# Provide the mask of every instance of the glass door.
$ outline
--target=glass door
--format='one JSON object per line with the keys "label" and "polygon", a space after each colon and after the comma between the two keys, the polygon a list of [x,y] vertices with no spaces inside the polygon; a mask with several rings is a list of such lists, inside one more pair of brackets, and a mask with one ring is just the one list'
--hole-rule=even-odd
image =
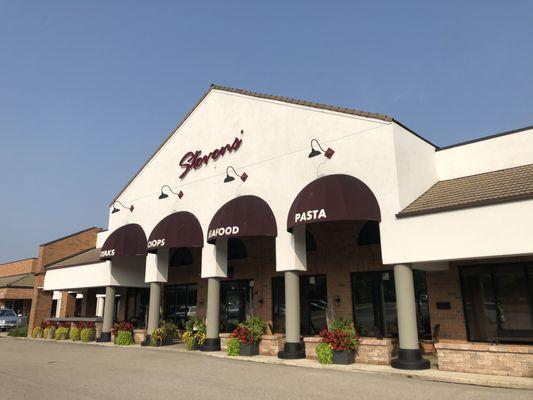
{"label": "glass door", "polygon": [[250,280],[239,280],[237,281],[225,281],[221,282],[221,292],[220,315],[221,332],[230,332],[234,330],[238,324],[246,320],[246,315],[250,312],[251,304],[251,292]]}

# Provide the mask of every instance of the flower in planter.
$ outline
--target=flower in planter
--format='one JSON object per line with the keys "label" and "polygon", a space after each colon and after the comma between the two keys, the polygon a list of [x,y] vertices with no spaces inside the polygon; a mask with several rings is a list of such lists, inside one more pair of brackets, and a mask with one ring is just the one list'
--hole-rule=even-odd
{"label": "flower in planter", "polygon": [[152,332],[150,345],[153,346],[161,345],[163,341],[167,338],[167,331],[163,328],[157,328]]}
{"label": "flower in planter", "polygon": [[185,331],[182,335],[182,339],[186,344],[188,349],[191,350],[195,348],[195,345],[201,345],[205,342],[206,334],[206,326],[204,321],[200,318],[196,317],[197,318],[191,318],[186,322],[185,327]]}
{"label": "flower in planter", "polygon": [[[359,345],[359,338],[353,326],[349,320],[341,319],[332,322],[330,328],[324,328],[320,334],[321,340],[321,344],[327,344],[331,348],[333,355],[333,364],[349,364],[354,362],[354,354],[357,350]],[[324,354],[327,350],[321,346],[321,350]]]}
{"label": "flower in planter", "polygon": [[227,352],[228,356],[238,356],[240,353],[240,344],[238,339],[236,338],[230,338],[227,343]]}
{"label": "flower in planter", "polygon": [[131,333],[133,337],[133,328],[134,330],[133,324],[127,321],[121,321],[118,323],[114,324],[113,329],[112,327],[111,332],[115,337],[119,334],[118,333],[122,331],[126,331],[131,332]]}

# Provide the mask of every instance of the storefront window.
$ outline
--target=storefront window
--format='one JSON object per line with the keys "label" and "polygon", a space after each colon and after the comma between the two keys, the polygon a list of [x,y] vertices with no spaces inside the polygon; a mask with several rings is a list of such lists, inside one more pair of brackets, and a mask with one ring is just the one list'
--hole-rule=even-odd
{"label": "storefront window", "polygon": [[197,303],[197,284],[189,284],[187,285],[167,285],[165,288],[165,305],[164,320],[171,321],[177,325],[179,329],[183,329],[187,319],[196,317]]}
{"label": "storefront window", "polygon": [[[383,337],[398,337],[398,328],[394,274],[392,270],[382,272],[368,272],[352,273],[351,278],[353,309],[354,319],[357,329],[362,336]],[[431,326],[430,326],[425,273],[421,271],[413,271],[417,317],[418,333],[420,338],[431,337]]]}
{"label": "storefront window", "polygon": [[[306,275],[300,277],[300,312],[301,334],[308,335],[317,334],[328,325],[326,316],[327,310],[327,288],[325,275]],[[273,327],[275,332],[285,332],[285,298],[284,277],[274,277],[272,281],[273,311]]]}
{"label": "storefront window", "polygon": [[489,342],[533,342],[533,264],[514,263],[516,264],[499,264],[482,266],[466,267],[461,267],[461,275],[464,306],[469,340]]}
{"label": "storefront window", "polygon": [[134,327],[145,327],[147,322],[147,311],[149,299],[149,289],[145,288],[127,288],[126,305],[126,320],[133,323]]}

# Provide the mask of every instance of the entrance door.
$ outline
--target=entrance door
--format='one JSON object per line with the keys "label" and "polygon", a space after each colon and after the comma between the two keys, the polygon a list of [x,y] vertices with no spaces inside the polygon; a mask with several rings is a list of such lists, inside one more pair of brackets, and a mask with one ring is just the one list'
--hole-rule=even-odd
{"label": "entrance door", "polygon": [[250,312],[251,300],[251,291],[250,280],[239,280],[237,281],[225,281],[221,282],[221,305],[220,316],[221,332],[231,332],[236,328],[238,324],[246,320],[246,314]]}

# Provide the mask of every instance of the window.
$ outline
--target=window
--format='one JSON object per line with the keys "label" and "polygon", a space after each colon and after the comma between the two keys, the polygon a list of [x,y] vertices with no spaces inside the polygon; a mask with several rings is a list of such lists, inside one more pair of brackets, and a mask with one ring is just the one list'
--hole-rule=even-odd
{"label": "window", "polygon": [[[356,327],[361,336],[390,337],[398,337],[398,327],[394,275],[393,271],[385,271],[381,272],[368,272],[352,273],[351,278],[353,313]],[[424,271],[413,271],[417,318],[418,334],[420,338],[431,338],[431,327],[429,317],[429,309],[427,300],[426,277]]]}
{"label": "window", "polygon": [[380,238],[379,223],[375,221],[367,221],[360,231],[358,239],[358,245],[371,245],[380,244]]}
{"label": "window", "polygon": [[[328,325],[326,316],[327,308],[327,287],[325,275],[306,275],[300,277],[300,321],[302,334],[317,334]],[[275,332],[285,332],[285,289],[283,277],[273,277],[272,282],[273,328]]]}
{"label": "window", "polygon": [[177,325],[179,329],[184,329],[184,326],[187,320],[196,316],[197,302],[197,284],[189,284],[185,285],[167,285],[165,288],[165,297],[164,320],[171,321]]}
{"label": "window", "polygon": [[186,247],[178,248],[172,250],[172,254],[170,260],[169,266],[176,267],[174,266],[178,266],[193,265],[193,257],[192,253],[190,249]]}
{"label": "window", "polygon": [[145,288],[128,288],[126,298],[126,320],[132,322],[135,328],[141,327],[145,327],[147,322],[147,312],[149,300],[149,289]]}
{"label": "window", "polygon": [[511,264],[498,264],[460,268],[465,316],[469,340],[474,341],[493,342],[533,342],[533,263],[513,263]]}
{"label": "window", "polygon": [[227,259],[230,260],[243,259],[247,258],[247,251],[246,247],[244,243],[241,239],[235,238],[229,238],[227,244],[228,248],[227,255]]}

